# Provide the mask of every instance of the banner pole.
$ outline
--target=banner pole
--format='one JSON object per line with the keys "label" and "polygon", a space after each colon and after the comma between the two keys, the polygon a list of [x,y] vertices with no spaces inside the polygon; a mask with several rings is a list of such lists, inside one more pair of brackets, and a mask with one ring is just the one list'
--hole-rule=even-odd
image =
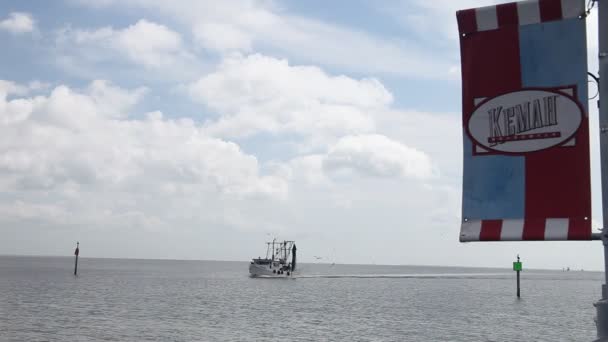
{"label": "banner pole", "polygon": [[608,341],[608,105],[601,106],[601,100],[608,101],[608,86],[601,86],[601,80],[608,80],[608,0],[601,1],[597,0],[596,4],[598,7],[598,40],[599,76],[600,80],[599,89],[599,99],[598,103],[599,111],[600,139],[601,170],[602,190],[602,202],[603,228],[601,236],[604,250],[605,274],[605,282],[602,287],[602,299],[595,303],[596,311],[597,342]]}

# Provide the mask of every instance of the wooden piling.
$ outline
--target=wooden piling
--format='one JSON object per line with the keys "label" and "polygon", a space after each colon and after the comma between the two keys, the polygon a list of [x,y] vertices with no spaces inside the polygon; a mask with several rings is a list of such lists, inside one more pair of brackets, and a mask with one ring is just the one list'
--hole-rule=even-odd
{"label": "wooden piling", "polygon": [[77,246],[74,253],[75,255],[75,262],[74,271],[74,275],[77,276],[78,261],[79,253],[79,242],[77,242]]}
{"label": "wooden piling", "polygon": [[520,298],[520,271],[516,271],[517,275],[516,277],[517,279],[517,297]]}

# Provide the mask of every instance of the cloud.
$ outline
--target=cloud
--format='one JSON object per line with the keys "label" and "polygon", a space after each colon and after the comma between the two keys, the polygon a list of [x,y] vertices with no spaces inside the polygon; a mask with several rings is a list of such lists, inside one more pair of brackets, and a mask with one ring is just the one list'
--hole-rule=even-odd
{"label": "cloud", "polygon": [[281,16],[274,25],[258,33],[257,37],[261,45],[270,45],[277,50],[314,63],[347,70],[369,74],[385,74],[410,78],[425,79],[452,79],[446,74],[453,63],[451,59],[439,54],[433,49],[428,49],[403,36],[383,37],[352,29],[322,22],[317,20],[295,16]]}
{"label": "cloud", "polygon": [[216,71],[189,85],[188,90],[194,100],[204,104],[221,116],[217,120],[208,122],[206,128],[212,135],[232,137],[247,137],[261,132],[280,133],[294,133],[306,136],[340,136],[344,134],[368,132],[374,130],[373,111],[391,104],[393,97],[377,79],[364,79],[358,80],[344,76],[330,76],[317,67],[309,66],[290,66],[286,60],[256,54],[245,57],[232,57],[225,59]]}
{"label": "cloud", "polygon": [[5,30],[11,33],[15,34],[19,34],[31,32],[35,31],[35,22],[31,14],[27,13],[19,12],[12,12],[7,19],[0,21],[0,29]]}
{"label": "cloud", "polygon": [[154,68],[168,66],[175,64],[182,58],[191,58],[192,56],[186,52],[180,35],[163,25],[142,19],[123,29],[115,29],[111,27],[105,27],[93,30],[74,29],[66,28],[59,33],[58,42],[64,44],[89,47],[97,47],[103,50],[110,50],[115,53],[123,54],[133,62],[147,67]]}
{"label": "cloud", "polygon": [[220,23],[202,23],[193,27],[193,33],[196,40],[200,45],[212,50],[221,52],[238,51],[250,51],[252,48],[252,39],[249,34],[232,26]]}
{"label": "cloud", "polygon": [[207,61],[196,56],[179,33],[164,25],[144,19],[140,19],[132,25],[120,28],[108,26],[91,29],[77,28],[68,25],[56,31],[54,45],[49,47],[49,53],[53,54],[53,60],[59,68],[68,73],[87,80],[111,77],[115,80],[131,80],[136,79],[142,82],[153,82],[157,84],[181,82],[185,82],[193,80],[205,70]]}
{"label": "cloud", "polygon": [[437,167],[441,172],[441,181],[450,180],[453,185],[461,186],[462,168],[462,128],[461,113],[457,112],[444,113],[440,112],[420,111],[412,109],[391,109],[377,113],[376,118],[378,131],[405,145],[422,150],[430,156]]}
{"label": "cloud", "polygon": [[21,85],[18,84],[14,82],[4,80],[0,80],[0,95],[5,96],[14,94],[17,95],[23,95],[27,93],[28,91],[28,87]]}
{"label": "cloud", "polygon": [[330,173],[346,171],[368,176],[385,178],[398,177],[410,178],[422,180],[433,177],[434,172],[430,157],[425,153],[392,140],[385,136],[378,134],[368,134],[364,135],[346,136],[342,138],[333,146],[329,150],[323,162],[323,168]]}
{"label": "cloud", "polygon": [[449,44],[454,48],[458,48],[457,43],[459,38],[456,17],[456,11],[461,10],[486,6],[494,5],[505,1],[497,0],[462,0],[458,1],[448,0],[437,0],[433,1],[417,0],[400,1],[382,4],[378,7],[381,12],[394,20],[398,23],[421,37],[427,38],[433,36],[433,40],[427,40],[426,43],[437,44]]}
{"label": "cloud", "polygon": [[[438,174],[437,168],[433,166],[428,155],[415,148],[377,133],[376,121],[387,116],[393,100],[392,94],[376,79],[354,79],[349,77],[329,75],[318,67],[289,65],[286,60],[256,54],[247,56],[235,56],[226,58],[214,73],[207,75],[187,87],[192,98],[210,108],[218,117],[205,122],[206,132],[219,137],[243,138],[268,133],[284,137],[294,135],[313,145],[311,149],[322,153],[298,155],[287,162],[290,176],[312,185],[328,185],[332,177],[348,173],[366,177],[428,179]],[[306,152],[310,150],[306,149],[290,153]],[[421,121],[411,127],[419,128]]]}
{"label": "cloud", "polygon": [[189,26],[195,41],[199,46],[207,51],[221,54],[239,52],[261,51],[267,53],[278,53],[309,63],[369,74],[388,74],[414,78],[435,79],[453,79],[447,73],[457,59],[446,58],[444,54],[438,54],[435,48],[427,48],[404,36],[391,36],[371,34],[363,31],[290,13],[288,9],[279,6],[273,1],[232,0],[219,2],[194,1],[188,0],[166,2],[159,0],[146,1],[136,0],[106,2],[105,6],[128,6],[138,8],[152,9],[165,16],[169,16]]}
{"label": "cloud", "polygon": [[309,185],[318,186],[326,186],[331,184],[331,181],[323,169],[323,163],[325,159],[325,154],[315,154],[311,155],[299,156],[292,159],[289,163],[290,177],[296,182],[302,182]]}
{"label": "cloud", "polygon": [[[3,222],[19,222],[24,225],[62,226],[79,225],[109,229],[136,229],[148,231],[174,230],[176,226],[209,228],[223,225],[241,231],[258,232],[262,229],[285,230],[285,223],[302,202],[318,197],[321,190],[336,189],[324,202],[328,207],[344,210],[361,207],[360,194],[352,194],[335,182],[346,173],[357,174],[357,180],[370,181],[409,179],[429,181],[428,156],[420,150],[377,133],[376,118],[392,106],[393,96],[377,79],[330,75],[318,67],[290,65],[286,60],[257,55],[227,57],[215,71],[190,84],[187,88],[193,98],[209,107],[218,116],[201,124],[189,119],[168,119],[159,111],[147,113],[143,119],[132,111],[147,93],[147,88],[124,89],[102,80],[95,80],[82,89],[59,85],[47,90],[35,83],[23,85],[8,81],[0,82],[4,95],[0,104],[0,186],[7,191],[0,201],[0,212],[13,213],[4,217]],[[254,155],[245,153],[238,144],[225,140],[229,136],[256,135],[265,133],[277,134],[280,145],[288,135],[304,141],[322,137],[317,154],[298,155],[301,151],[294,150],[262,164]],[[44,94],[28,97],[30,87]],[[286,230],[293,233],[300,229],[295,226]],[[85,35],[79,39],[98,39]]]}
{"label": "cloud", "polygon": [[36,91],[43,90],[49,87],[49,84],[38,81],[33,81],[26,85],[19,84],[14,82],[4,80],[0,80],[0,111],[3,115],[0,115],[0,124],[6,124],[26,119],[33,109],[34,104],[37,100],[36,99],[30,100],[19,98],[7,101],[8,96],[23,96],[31,92]]}
{"label": "cloud", "polygon": [[245,154],[236,144],[207,136],[191,119],[165,120],[160,112],[149,113],[145,119],[132,119],[130,111],[146,92],[144,88],[126,90],[99,80],[92,82],[85,90],[78,90],[62,85],[56,87],[46,96],[26,97],[7,100],[5,95],[0,101],[0,172],[3,176],[3,189],[10,191],[63,191],[67,189],[87,189],[91,191],[102,191],[185,194],[204,193],[240,197],[254,196],[285,197],[288,187],[281,177],[260,174],[260,165],[255,157]]}
{"label": "cloud", "polygon": [[44,90],[50,87],[50,83],[43,82],[36,80],[32,81],[25,85],[9,81],[4,80],[0,80],[0,96],[5,97],[9,95],[25,95],[31,92]]}

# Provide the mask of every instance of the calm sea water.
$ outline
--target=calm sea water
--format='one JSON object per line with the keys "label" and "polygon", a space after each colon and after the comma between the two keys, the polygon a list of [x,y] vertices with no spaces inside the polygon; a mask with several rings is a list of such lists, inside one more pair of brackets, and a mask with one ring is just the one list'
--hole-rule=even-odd
{"label": "calm sea water", "polygon": [[506,269],[482,269],[439,267],[338,265],[303,264],[300,278],[294,279],[254,279],[247,277],[248,262],[133,260],[80,258],[78,278],[72,275],[73,259],[60,257],[17,257],[1,256],[0,261],[0,341],[474,341],[593,341],[595,334],[593,302],[599,298],[603,274],[594,272],[526,271],[522,274],[522,300],[515,299],[515,273]]}

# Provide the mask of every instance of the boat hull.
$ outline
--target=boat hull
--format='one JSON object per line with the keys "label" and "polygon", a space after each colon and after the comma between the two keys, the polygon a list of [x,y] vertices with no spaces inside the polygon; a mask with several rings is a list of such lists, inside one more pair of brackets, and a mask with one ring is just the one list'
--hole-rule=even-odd
{"label": "boat hull", "polygon": [[276,273],[276,269],[274,269],[275,273],[271,268],[266,265],[249,264],[249,272],[251,277],[263,277],[284,278],[289,277],[293,274],[290,271],[288,276],[288,271],[284,271],[283,274],[278,274]]}

